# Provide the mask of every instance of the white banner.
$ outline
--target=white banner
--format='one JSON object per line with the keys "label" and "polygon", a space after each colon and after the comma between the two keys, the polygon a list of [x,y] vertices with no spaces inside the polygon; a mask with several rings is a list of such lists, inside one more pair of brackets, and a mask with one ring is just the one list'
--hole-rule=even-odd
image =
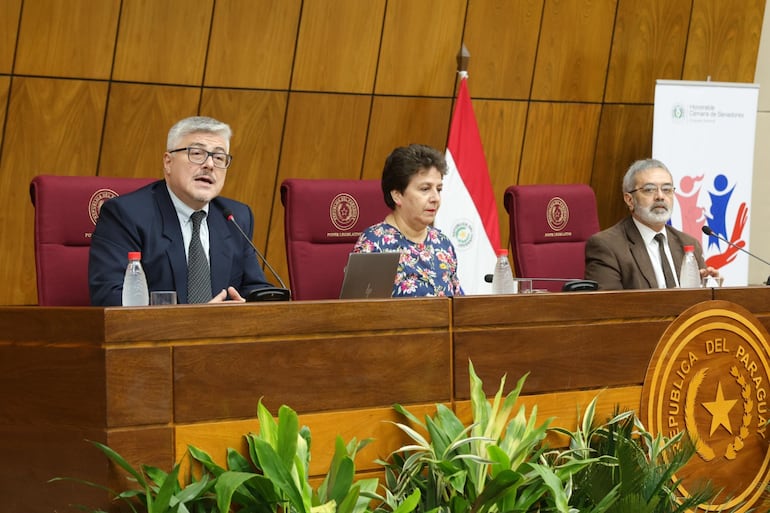
{"label": "white banner", "polygon": [[758,85],[751,84],[657,80],[655,93],[652,157],[664,162],[672,173],[676,189],[675,208],[670,224],[701,240],[707,264],[719,269],[726,286],[746,285],[748,280],[748,255],[716,237],[703,234],[702,227],[707,226],[721,237],[749,251],[752,175],[758,95]]}

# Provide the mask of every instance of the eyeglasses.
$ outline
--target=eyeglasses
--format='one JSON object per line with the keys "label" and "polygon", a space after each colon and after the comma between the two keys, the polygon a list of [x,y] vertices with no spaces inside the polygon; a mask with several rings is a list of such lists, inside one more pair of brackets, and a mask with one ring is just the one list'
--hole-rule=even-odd
{"label": "eyeglasses", "polygon": [[188,159],[191,163],[198,164],[204,164],[210,155],[212,159],[214,167],[225,169],[230,166],[232,159],[232,155],[221,152],[211,152],[199,147],[186,147],[167,151],[169,153],[173,153],[183,151],[187,152]]}
{"label": "eyeglasses", "polygon": [[647,184],[643,186],[626,192],[630,193],[639,192],[646,196],[653,196],[659,189],[662,194],[669,196],[673,194],[677,189],[672,185],[665,184],[660,186],[657,186],[653,184]]}

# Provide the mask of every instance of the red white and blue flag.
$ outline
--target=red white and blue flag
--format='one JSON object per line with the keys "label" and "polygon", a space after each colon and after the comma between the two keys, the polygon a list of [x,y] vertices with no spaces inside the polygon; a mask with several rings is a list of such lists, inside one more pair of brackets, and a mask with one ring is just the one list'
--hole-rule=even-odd
{"label": "red white and blue flag", "polygon": [[451,123],[446,152],[448,172],[443,181],[442,204],[435,221],[435,226],[450,238],[457,252],[459,278],[465,294],[492,294],[491,283],[486,283],[483,276],[493,273],[496,260],[496,251],[500,246],[499,223],[494,193],[467,85],[467,72],[461,72],[460,87]]}

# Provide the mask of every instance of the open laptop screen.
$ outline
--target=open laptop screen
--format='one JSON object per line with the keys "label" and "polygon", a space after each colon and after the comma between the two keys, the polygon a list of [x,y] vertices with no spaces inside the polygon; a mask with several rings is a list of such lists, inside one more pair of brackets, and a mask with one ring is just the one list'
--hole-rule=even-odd
{"label": "open laptop screen", "polygon": [[391,298],[393,289],[400,255],[400,252],[386,252],[382,253],[350,253],[346,267],[339,299],[386,298]]}

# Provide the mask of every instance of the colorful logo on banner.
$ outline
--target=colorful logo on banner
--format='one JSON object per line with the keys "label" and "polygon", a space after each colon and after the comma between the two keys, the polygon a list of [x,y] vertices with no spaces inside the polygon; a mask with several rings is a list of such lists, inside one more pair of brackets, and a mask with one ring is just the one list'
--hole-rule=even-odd
{"label": "colorful logo on banner", "polygon": [[[704,226],[708,226],[715,235],[707,235],[708,239],[703,245],[707,265],[720,269],[734,260],[740,248],[745,248],[744,231],[748,218],[748,208],[745,201],[739,203],[734,216],[729,215],[735,202],[733,195],[737,184],[731,184],[725,174],[718,173],[712,179],[703,174],[682,176],[677,185],[676,196],[681,217],[681,227],[684,232],[702,240]],[[729,245],[725,240],[730,241]]]}

